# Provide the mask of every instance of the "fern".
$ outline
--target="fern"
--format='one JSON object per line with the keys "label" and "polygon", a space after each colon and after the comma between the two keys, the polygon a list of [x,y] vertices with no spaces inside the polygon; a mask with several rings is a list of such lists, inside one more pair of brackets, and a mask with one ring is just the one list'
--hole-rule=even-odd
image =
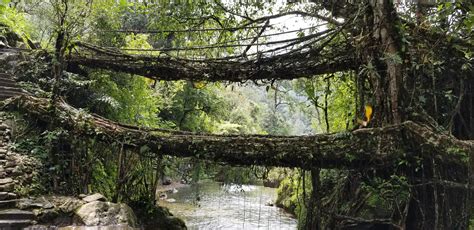
{"label": "fern", "polygon": [[117,109],[121,107],[120,103],[114,98],[110,96],[106,95],[102,95],[96,99],[98,102],[103,103],[113,108],[113,109]]}

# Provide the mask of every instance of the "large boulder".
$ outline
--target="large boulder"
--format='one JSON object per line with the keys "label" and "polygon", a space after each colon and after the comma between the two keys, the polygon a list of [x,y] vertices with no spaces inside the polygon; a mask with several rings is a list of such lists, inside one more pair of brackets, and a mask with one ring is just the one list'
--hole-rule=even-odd
{"label": "large boulder", "polygon": [[84,201],[71,197],[62,197],[62,199],[57,199],[56,207],[63,213],[71,214],[85,203]]}
{"label": "large boulder", "polygon": [[22,199],[17,202],[17,207],[23,210],[27,210],[31,211],[35,216],[36,221],[40,224],[44,224],[56,226],[66,226],[74,224],[73,219],[74,211],[86,203],[79,199],[73,197],[61,196],[41,196],[34,198],[28,198]]}
{"label": "large boulder", "polygon": [[86,225],[91,226],[123,225],[127,225],[131,227],[138,227],[137,220],[135,215],[131,208],[127,205],[122,203],[118,204],[109,202],[98,201],[94,201],[83,205],[78,209],[75,212],[77,219]]}

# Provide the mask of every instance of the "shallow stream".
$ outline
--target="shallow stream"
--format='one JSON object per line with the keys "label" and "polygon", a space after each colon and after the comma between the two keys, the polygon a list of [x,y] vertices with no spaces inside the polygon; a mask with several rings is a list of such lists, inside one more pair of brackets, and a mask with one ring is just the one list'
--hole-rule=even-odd
{"label": "shallow stream", "polygon": [[189,229],[270,229],[274,230],[281,229],[296,229],[297,224],[297,220],[289,214],[277,207],[267,205],[276,199],[276,189],[252,185],[225,185],[215,182],[204,182],[197,185],[192,185],[188,187],[180,188],[177,193],[167,193],[167,199],[175,202],[160,201],[160,205],[168,207],[173,214],[185,220],[186,224]]}

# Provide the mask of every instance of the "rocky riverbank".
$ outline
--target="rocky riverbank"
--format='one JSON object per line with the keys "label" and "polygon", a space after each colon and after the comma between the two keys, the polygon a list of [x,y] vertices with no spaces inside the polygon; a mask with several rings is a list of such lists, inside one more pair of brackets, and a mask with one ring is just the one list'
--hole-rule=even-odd
{"label": "rocky riverbank", "polygon": [[107,202],[105,198],[99,194],[94,194],[82,198],[66,196],[56,196],[52,195],[29,198],[25,198],[17,201],[16,206],[19,210],[30,211],[34,216],[32,222],[33,226],[39,227],[40,226],[58,227],[73,226],[120,226],[127,229],[138,229],[140,226],[132,209],[126,204]]}
{"label": "rocky riverbank", "polygon": [[[22,228],[37,229],[48,229],[52,227],[64,227],[71,229],[75,229],[87,226],[108,227],[115,229],[186,229],[184,222],[178,218],[174,217],[166,208],[154,207],[151,215],[140,209],[141,205],[135,205],[135,211],[126,204],[109,202],[102,194],[94,194],[74,196],[46,195],[33,195],[49,193],[41,187],[41,181],[48,181],[47,175],[40,174],[46,170],[40,160],[32,156],[19,153],[15,151],[13,140],[18,138],[16,124],[17,119],[13,115],[0,112],[0,228],[18,229]],[[174,184],[173,189],[180,186]]]}
{"label": "rocky riverbank", "polygon": [[131,228],[138,228],[139,224],[135,215],[131,208],[125,204],[119,204],[107,202],[104,196],[97,194],[81,197],[59,196],[49,195],[45,196],[27,197],[28,194],[33,194],[40,191],[34,191],[38,186],[39,179],[42,166],[41,161],[33,157],[15,152],[11,146],[12,135],[15,131],[14,118],[4,113],[0,113],[0,227],[15,228],[25,227],[31,225],[63,226],[74,225],[100,226],[115,225],[119,225]]}

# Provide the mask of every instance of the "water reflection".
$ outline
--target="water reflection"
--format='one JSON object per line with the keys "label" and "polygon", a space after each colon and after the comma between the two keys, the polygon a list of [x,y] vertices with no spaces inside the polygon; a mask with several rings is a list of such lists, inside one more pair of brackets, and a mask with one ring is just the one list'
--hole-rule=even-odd
{"label": "water reflection", "polygon": [[189,229],[292,229],[296,229],[297,222],[293,217],[277,207],[273,207],[265,205],[276,198],[276,189],[250,185],[224,185],[214,182],[206,182],[191,186],[179,189],[179,192],[174,194],[168,194],[168,198],[175,199],[174,203],[164,201],[160,201],[160,205],[168,207],[173,214],[184,219]]}

